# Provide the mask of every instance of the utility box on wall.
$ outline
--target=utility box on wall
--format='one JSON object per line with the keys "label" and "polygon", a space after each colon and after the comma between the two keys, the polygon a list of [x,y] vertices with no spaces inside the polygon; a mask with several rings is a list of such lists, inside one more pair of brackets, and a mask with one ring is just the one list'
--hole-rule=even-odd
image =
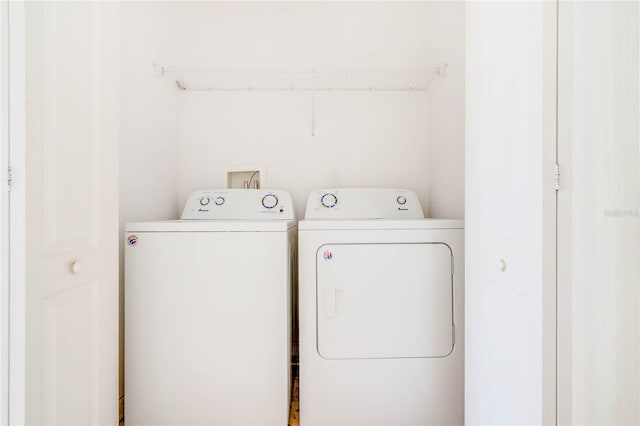
{"label": "utility box on wall", "polygon": [[236,166],[227,168],[225,174],[226,188],[249,188],[253,189],[262,188],[266,188],[266,169],[264,165],[251,165],[247,166]]}

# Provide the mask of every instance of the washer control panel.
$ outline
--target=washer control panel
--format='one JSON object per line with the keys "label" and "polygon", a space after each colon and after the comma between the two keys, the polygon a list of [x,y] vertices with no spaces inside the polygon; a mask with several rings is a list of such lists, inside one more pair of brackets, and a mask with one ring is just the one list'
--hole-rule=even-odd
{"label": "washer control panel", "polygon": [[424,217],[421,205],[414,191],[403,189],[361,188],[344,188],[340,189],[322,189],[313,191],[309,196],[306,207],[305,219],[420,219]]}
{"label": "washer control panel", "polygon": [[286,191],[262,189],[216,189],[197,191],[191,194],[186,203],[180,219],[221,220],[232,220],[236,219],[249,220],[291,220],[295,219],[293,204],[290,196]]}

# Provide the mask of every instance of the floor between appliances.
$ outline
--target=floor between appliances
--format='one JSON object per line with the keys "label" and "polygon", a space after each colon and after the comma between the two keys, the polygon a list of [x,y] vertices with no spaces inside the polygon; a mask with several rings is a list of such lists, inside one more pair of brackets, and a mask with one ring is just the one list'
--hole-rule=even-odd
{"label": "floor between appliances", "polygon": [[289,422],[289,426],[299,426],[299,397],[298,399],[299,385],[298,379],[296,376],[294,383],[291,398],[290,411]]}

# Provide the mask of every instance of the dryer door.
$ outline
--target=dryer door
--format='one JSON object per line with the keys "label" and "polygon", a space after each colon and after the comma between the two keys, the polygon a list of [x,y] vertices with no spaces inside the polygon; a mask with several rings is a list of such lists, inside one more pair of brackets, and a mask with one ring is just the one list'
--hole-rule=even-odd
{"label": "dryer door", "polygon": [[453,318],[452,251],[445,243],[420,243],[382,244],[329,244],[321,246],[317,253],[317,349],[322,358],[330,359],[445,357],[452,352],[454,343]]}

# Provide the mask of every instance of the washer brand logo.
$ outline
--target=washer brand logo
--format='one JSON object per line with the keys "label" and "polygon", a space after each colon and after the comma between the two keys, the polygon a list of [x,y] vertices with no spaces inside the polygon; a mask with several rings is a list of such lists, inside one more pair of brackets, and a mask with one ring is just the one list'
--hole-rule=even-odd
{"label": "washer brand logo", "polygon": [[325,260],[330,260],[334,257],[333,256],[332,252],[327,250],[327,251],[324,252],[324,256],[323,254]]}
{"label": "washer brand logo", "polygon": [[128,244],[133,247],[134,246],[137,244],[138,240],[136,236],[134,235],[132,235],[128,237]]}

